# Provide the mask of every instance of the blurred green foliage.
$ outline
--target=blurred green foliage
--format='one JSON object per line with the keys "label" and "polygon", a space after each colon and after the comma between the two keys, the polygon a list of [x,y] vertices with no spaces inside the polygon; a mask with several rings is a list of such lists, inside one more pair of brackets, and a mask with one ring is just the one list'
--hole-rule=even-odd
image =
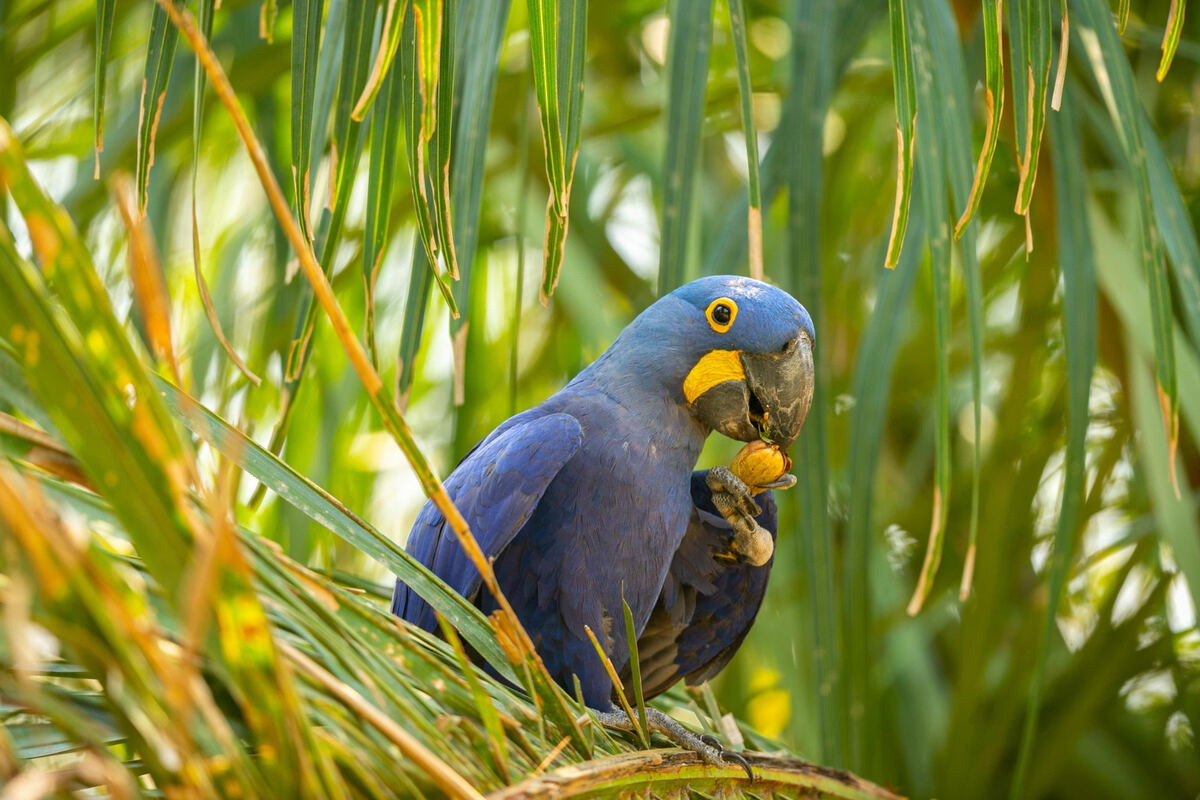
{"label": "blurred green foliage", "polygon": [[[722,707],[807,758],[848,768],[916,797],[1193,797],[1200,789],[1200,642],[1194,598],[1200,594],[1200,356],[1200,260],[1194,235],[1200,208],[1200,12],[1184,17],[1170,70],[1158,81],[1167,4],[1133,1],[1122,35],[1103,0],[1016,2],[1000,7],[1004,36],[986,42],[982,16],[1001,4],[960,0],[747,0],[745,29],[752,94],[745,114],[728,6],[713,1],[710,22],[689,1],[593,3],[587,13],[582,105],[561,277],[548,306],[538,302],[547,210],[547,168],[530,42],[529,5],[446,0],[445,53],[454,52],[453,97],[438,97],[438,126],[471,119],[479,135],[413,144],[413,96],[384,82],[360,130],[349,115],[372,62],[342,43],[382,37],[388,3],[284,3],[261,36],[261,3],[226,0],[213,18],[211,43],[295,208],[295,146],[308,143],[312,167],[308,226],[352,326],[375,343],[381,377],[407,401],[406,418],[441,475],[509,414],[543,400],[595,357],[661,289],[704,273],[747,272],[747,182],[761,185],[764,271],[815,313],[820,393],[795,456],[801,485],[786,498],[771,591],[748,641],[713,687]],[[107,56],[101,180],[92,179],[98,14],[109,2],[0,1],[0,116],[10,120],[37,176],[81,229],[119,318],[143,332],[126,265],[126,235],[107,178],[119,172],[148,176],[146,216],[161,251],[185,388],[399,543],[425,497],[369,403],[328,323],[317,318],[302,381],[286,374],[295,334],[303,330],[309,292],[227,116],[210,95],[194,139],[194,57],[159,25],[152,2],[116,1]],[[237,521],[279,543],[287,556],[316,569],[386,584],[391,572],[269,491],[258,505],[255,480],[242,478]],[[427,152],[424,170],[448,162],[460,281],[432,276],[418,221],[436,202],[437,180],[409,174],[416,148]],[[954,239],[986,126],[985,75],[1001,54],[1004,94],[997,148],[974,220]],[[897,195],[897,108],[916,103],[912,201],[895,271],[883,269]],[[219,346],[193,276],[192,213],[196,213],[199,259],[222,330],[262,385],[253,387]],[[930,529],[946,537],[922,611],[906,615]],[[144,76],[171,72],[153,135],[145,124]],[[1059,56],[1062,8],[1068,10],[1070,47],[1060,111],[1049,109]],[[1041,142],[1027,218],[1014,215],[1023,160]],[[294,49],[297,10],[318,6],[320,46]],[[422,45],[401,33],[393,70],[420,61]],[[148,73],[148,38],[160,29],[171,57]],[[294,131],[296,89],[313,97],[308,130]],[[404,113],[388,134],[377,119],[393,89]],[[737,444],[713,438],[700,465],[727,462]],[[754,122],[761,165],[748,169],[742,121]],[[0,200],[22,253],[30,240],[11,202]],[[369,313],[363,251],[380,254]],[[477,165],[478,219],[468,227],[471,164]],[[712,46],[672,38],[679,18]],[[974,579],[964,599],[959,584],[973,539]],[[200,445],[200,470],[211,481],[218,454]],[[461,314],[454,320],[432,281],[444,281]]]}

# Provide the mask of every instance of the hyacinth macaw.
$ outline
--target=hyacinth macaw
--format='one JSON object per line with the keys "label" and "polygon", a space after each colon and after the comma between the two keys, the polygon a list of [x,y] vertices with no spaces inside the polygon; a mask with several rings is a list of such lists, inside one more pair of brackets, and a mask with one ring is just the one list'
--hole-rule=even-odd
{"label": "hyacinth macaw", "polygon": [[[804,307],[783,290],[744,277],[716,276],[699,279],[667,294],[641,313],[600,357],[548,400],[503,422],[461,461],[444,484],[485,554],[493,559],[497,579],[554,679],[573,694],[573,676],[578,676],[584,700],[604,724],[629,730],[632,721],[613,705],[613,685],[583,628],[590,627],[618,671],[630,675],[622,599],[630,605],[637,633],[640,670],[647,698],[662,692],[681,679],[697,684],[722,670],[745,637],[763,599],[771,561],[740,550],[736,543],[753,530],[776,535],[776,506],[770,490],[756,495],[725,466],[693,472],[706,438],[712,430],[746,442],[762,438],[785,449],[796,440],[810,406],[814,383],[812,319]],[[487,614],[497,606],[438,509],[429,501],[420,513],[405,545],[411,554]],[[648,708],[650,726],[714,764],[732,756],[713,737],[698,737],[661,712]],[[395,614],[427,630],[438,628],[431,607],[399,580],[391,603]],[[785,474],[773,487],[791,487],[796,478]]]}

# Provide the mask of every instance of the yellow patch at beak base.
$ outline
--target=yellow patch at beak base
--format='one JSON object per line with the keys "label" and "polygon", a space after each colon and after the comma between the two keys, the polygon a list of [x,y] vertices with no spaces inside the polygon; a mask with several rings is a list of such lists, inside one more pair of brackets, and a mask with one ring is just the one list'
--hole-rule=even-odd
{"label": "yellow patch at beak base", "polygon": [[735,380],[744,380],[745,376],[740,357],[740,351],[728,350],[713,350],[702,357],[687,375],[683,383],[683,392],[688,403],[692,403],[709,389],[720,383]]}

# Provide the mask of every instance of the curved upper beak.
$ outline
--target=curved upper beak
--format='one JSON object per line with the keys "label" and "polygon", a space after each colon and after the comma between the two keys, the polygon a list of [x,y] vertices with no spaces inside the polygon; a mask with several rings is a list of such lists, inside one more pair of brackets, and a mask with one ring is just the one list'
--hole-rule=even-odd
{"label": "curved upper beak", "polygon": [[693,412],[709,427],[737,440],[750,441],[760,438],[771,442],[786,450],[798,437],[811,405],[815,380],[812,342],[807,333],[801,332],[780,351],[769,353],[737,353],[741,375],[725,373],[727,378],[708,387],[690,402]]}

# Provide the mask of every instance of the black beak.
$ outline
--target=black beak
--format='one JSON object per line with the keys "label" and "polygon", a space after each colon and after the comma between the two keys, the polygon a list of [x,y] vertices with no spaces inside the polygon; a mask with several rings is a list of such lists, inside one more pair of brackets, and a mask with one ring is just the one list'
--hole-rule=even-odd
{"label": "black beak", "polygon": [[760,438],[773,443],[786,451],[798,437],[811,404],[815,380],[812,341],[804,331],[779,351],[770,353],[740,353],[740,359],[745,379],[724,381],[713,386],[692,402],[693,412],[712,429],[739,441],[751,441]]}

